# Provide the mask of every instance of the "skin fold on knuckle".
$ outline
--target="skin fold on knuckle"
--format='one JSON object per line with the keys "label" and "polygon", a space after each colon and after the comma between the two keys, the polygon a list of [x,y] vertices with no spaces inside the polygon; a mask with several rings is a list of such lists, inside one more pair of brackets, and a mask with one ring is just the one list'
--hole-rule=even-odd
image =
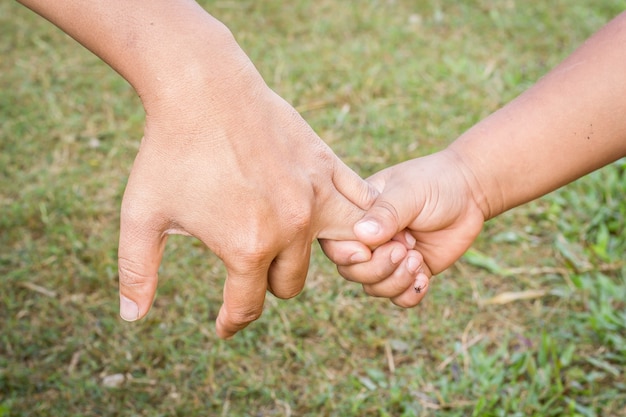
{"label": "skin fold on knuckle", "polygon": [[345,267],[341,266],[337,268],[339,273],[348,281],[361,283],[367,285],[374,285],[390,277],[391,272],[386,265],[381,265],[370,263],[365,264],[359,264]]}
{"label": "skin fold on knuckle", "polygon": [[390,224],[396,226],[400,224],[400,218],[399,214],[397,210],[393,204],[385,200],[381,200],[376,203],[376,216],[382,220],[386,224]]}
{"label": "skin fold on knuckle", "polygon": [[414,278],[411,276],[404,276],[394,275],[385,280],[378,283],[372,285],[373,291],[374,291],[381,296],[386,297],[398,297],[406,291],[409,286],[412,286]]}
{"label": "skin fold on knuckle", "polygon": [[360,200],[359,201],[363,202],[364,206],[362,209],[367,210],[374,204],[376,199],[379,197],[380,193],[373,184],[366,182],[365,186],[360,189],[361,195],[359,196]]}
{"label": "skin fold on knuckle", "polygon": [[384,296],[379,294],[373,286],[368,284],[363,284],[362,287],[363,287],[363,291],[369,296],[379,298]]}
{"label": "skin fold on knuckle", "polygon": [[262,308],[251,308],[247,307],[249,308],[237,309],[228,311],[226,319],[226,322],[230,323],[234,328],[241,329],[260,318],[262,314]]}
{"label": "skin fold on knuckle", "polygon": [[270,291],[271,289],[272,294],[278,298],[285,300],[293,298],[300,294],[302,290],[303,286],[299,283],[296,284],[288,284],[286,287],[284,283],[278,288],[271,287]]}
{"label": "skin fold on knuckle", "polygon": [[273,244],[266,242],[265,243],[251,244],[243,248],[238,248],[230,251],[229,255],[223,259],[231,273],[235,276],[244,276],[248,277],[255,276],[267,276],[267,267],[274,258],[277,251]]}
{"label": "skin fold on knuckle", "polygon": [[123,257],[118,257],[118,269],[120,286],[131,288],[141,287],[150,282],[154,277],[143,272],[139,272],[145,268],[139,263]]}
{"label": "skin fold on knuckle", "polygon": [[364,275],[369,271],[369,278],[370,283],[377,283],[389,278],[393,270],[392,266],[385,264],[375,263],[372,265],[370,265],[368,270],[364,271]]}
{"label": "skin fold on knuckle", "polygon": [[395,305],[402,308],[411,308],[416,306],[420,303],[423,298],[424,297],[417,299],[419,300],[409,300],[408,298],[404,297],[393,297],[395,298],[391,298],[391,302]]}
{"label": "skin fold on knuckle", "polygon": [[356,271],[354,266],[341,266],[341,265],[337,267],[338,273],[345,279],[348,281],[366,284],[369,284],[368,280],[363,278],[363,276]]}
{"label": "skin fold on knuckle", "polygon": [[309,207],[305,206],[306,207],[298,207],[282,213],[284,217],[287,226],[284,230],[288,231],[293,236],[300,236],[308,232],[311,226],[312,216],[311,211]]}

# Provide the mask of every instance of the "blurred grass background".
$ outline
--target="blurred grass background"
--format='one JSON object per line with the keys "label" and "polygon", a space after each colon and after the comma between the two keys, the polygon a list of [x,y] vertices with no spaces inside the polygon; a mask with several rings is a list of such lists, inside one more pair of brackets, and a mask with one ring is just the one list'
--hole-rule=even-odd
{"label": "blurred grass background", "polygon": [[[624,230],[626,175],[620,161],[544,198],[491,220],[470,252],[454,267],[437,277],[426,300],[415,309],[402,310],[383,300],[368,298],[357,285],[343,281],[318,249],[314,253],[306,288],[295,300],[283,301],[268,296],[264,316],[230,342],[219,341],[212,326],[220,303],[224,271],[218,259],[191,238],[175,237],[168,241],[157,299],[148,319],[130,324],[118,319],[116,251],[121,194],[142,133],[143,113],[136,95],[120,77],[57,29],[14,2],[0,2],[0,416],[626,416],[626,278]],[[229,26],[272,88],[292,103],[341,157],[363,177],[394,163],[439,150],[470,126],[527,88],[624,7],[622,0],[498,1],[494,0],[264,1],[202,1],[204,7]]]}

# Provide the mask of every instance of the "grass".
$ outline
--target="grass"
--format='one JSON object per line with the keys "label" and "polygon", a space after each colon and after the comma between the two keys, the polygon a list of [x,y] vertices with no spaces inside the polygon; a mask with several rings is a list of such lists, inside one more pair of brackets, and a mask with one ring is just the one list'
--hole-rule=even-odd
{"label": "grass", "polygon": [[[343,281],[319,250],[315,250],[305,291],[294,300],[282,301],[268,296],[264,316],[230,342],[219,341],[212,331],[225,272],[217,258],[192,239],[177,237],[169,240],[157,299],[148,319],[130,325],[117,317],[116,251],[119,203],[142,130],[143,114],[138,99],[122,79],[54,27],[13,2],[0,3],[0,329],[0,416],[562,416],[617,416],[626,414],[626,279],[624,226],[626,175],[624,165],[618,162],[551,195],[490,221],[469,254],[453,268],[437,277],[429,296],[417,309],[403,310],[364,295],[359,287]],[[391,164],[440,149],[468,127],[524,90],[623,7],[622,1],[558,0],[553,2],[475,1],[267,1],[207,1],[202,4],[231,28],[270,85],[298,108],[313,127],[350,166],[365,176]],[[506,292],[532,296],[511,301],[501,298]]]}

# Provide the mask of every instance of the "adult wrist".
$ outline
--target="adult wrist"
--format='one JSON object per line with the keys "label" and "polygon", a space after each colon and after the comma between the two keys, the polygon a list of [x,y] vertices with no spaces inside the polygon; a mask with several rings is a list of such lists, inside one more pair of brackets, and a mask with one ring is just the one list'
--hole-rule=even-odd
{"label": "adult wrist", "polygon": [[[182,39],[158,52],[161,56],[157,59],[151,58],[145,61],[145,68],[128,78],[140,97],[148,115],[166,112],[177,114],[191,112],[199,103],[203,103],[205,112],[219,112],[222,105],[235,104],[233,100],[244,95],[256,87],[265,85],[259,73],[235,40],[228,28],[217,22],[208,27],[191,42],[186,43],[184,48],[177,45]],[[207,104],[215,105],[216,108],[206,108]]]}

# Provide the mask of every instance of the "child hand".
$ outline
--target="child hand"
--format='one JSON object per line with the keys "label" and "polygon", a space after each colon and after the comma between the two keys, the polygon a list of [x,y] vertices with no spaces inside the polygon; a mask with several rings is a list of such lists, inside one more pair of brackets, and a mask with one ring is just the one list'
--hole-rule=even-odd
{"label": "child hand", "polygon": [[[388,287],[399,288],[405,286],[400,298],[391,300],[405,307],[416,305],[423,297],[428,288],[427,277],[447,269],[469,248],[482,228],[485,216],[477,201],[478,190],[470,173],[452,151],[446,150],[429,156],[408,161],[386,169],[372,176],[368,181],[381,193],[361,220],[354,225],[354,233],[361,242],[321,241],[322,248],[328,257],[337,264],[340,274],[348,280],[363,283],[368,294],[382,296],[392,294]],[[350,253],[360,249],[360,245],[375,248],[370,259],[359,263],[350,258]],[[426,288],[419,288],[423,282]]]}
{"label": "child hand", "polygon": [[[401,232],[390,241],[383,244],[372,251],[360,242],[354,241],[342,241],[320,240],[322,248],[330,259],[337,264],[339,273],[349,281],[361,283],[365,292],[371,296],[388,298],[396,305],[407,308],[417,305],[427,293],[429,286],[429,278],[432,274],[424,263],[421,254],[411,248],[415,241],[409,233]],[[355,253],[366,253],[370,256],[365,261],[354,257]]]}

